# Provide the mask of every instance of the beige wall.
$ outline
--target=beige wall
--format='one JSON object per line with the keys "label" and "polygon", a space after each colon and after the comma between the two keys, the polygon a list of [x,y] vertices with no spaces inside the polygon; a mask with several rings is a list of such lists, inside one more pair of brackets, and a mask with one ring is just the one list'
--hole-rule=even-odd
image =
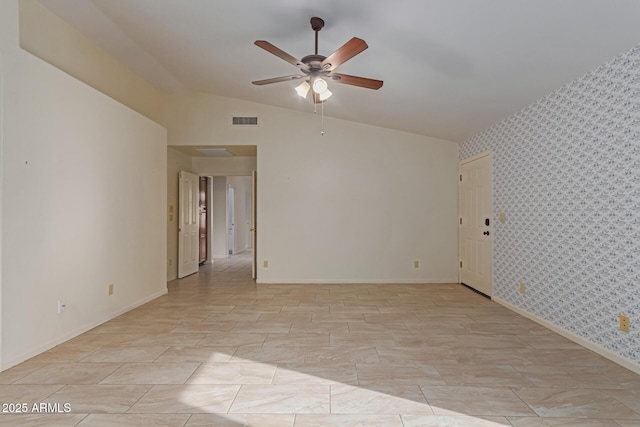
{"label": "beige wall", "polygon": [[34,0],[19,0],[20,47],[55,66],[160,124],[165,125],[165,98],[164,94],[121,63],[108,54],[71,26]]}
{"label": "beige wall", "polygon": [[[17,51],[3,57],[3,174],[2,299],[2,364],[7,368],[166,292],[166,256],[165,213],[167,190],[166,129],[26,52]],[[65,313],[57,314],[57,301],[64,298],[67,306]],[[114,295],[108,296],[108,284],[114,284]],[[60,108],[60,100],[64,100],[64,108]]]}
{"label": "beige wall", "polygon": [[[190,93],[171,97],[168,104],[169,145],[257,145],[258,197],[258,281],[263,282],[453,282],[458,281],[457,226],[457,144],[438,139],[325,117],[325,136],[320,136],[320,121],[318,115],[199,93]],[[261,125],[255,128],[235,128],[229,125],[230,116],[259,116]],[[420,261],[421,268],[413,269],[414,260]],[[270,268],[261,267],[266,259]]]}

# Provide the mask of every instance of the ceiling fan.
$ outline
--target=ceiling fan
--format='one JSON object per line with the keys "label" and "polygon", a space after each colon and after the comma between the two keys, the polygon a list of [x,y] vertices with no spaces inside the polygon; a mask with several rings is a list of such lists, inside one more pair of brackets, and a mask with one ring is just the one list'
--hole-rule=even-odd
{"label": "ceiling fan", "polygon": [[306,98],[310,89],[312,89],[313,101],[319,103],[326,101],[331,95],[325,78],[336,82],[376,90],[383,86],[383,81],[333,72],[337,67],[368,48],[366,42],[360,38],[354,37],[333,53],[327,57],[318,54],[318,32],[323,28],[325,23],[321,18],[313,17],[310,21],[312,28],[315,33],[315,53],[304,57],[299,60],[268,42],[264,40],[257,40],[254,44],[299,68],[301,74],[296,74],[251,82],[255,85],[263,85],[293,80],[303,79],[302,83],[296,88],[297,93],[302,97]]}

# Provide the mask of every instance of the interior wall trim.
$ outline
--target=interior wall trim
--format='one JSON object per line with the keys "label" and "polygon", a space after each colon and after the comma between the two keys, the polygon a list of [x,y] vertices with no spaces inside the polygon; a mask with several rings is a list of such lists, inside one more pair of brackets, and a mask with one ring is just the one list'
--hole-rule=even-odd
{"label": "interior wall trim", "polygon": [[621,366],[639,375],[640,375],[640,364],[633,361],[613,352],[578,335],[543,319],[494,296],[492,300],[501,305],[549,329],[580,345]]}
{"label": "interior wall trim", "polygon": [[320,280],[300,279],[299,280],[293,279],[276,279],[258,280],[257,284],[422,284],[426,285],[439,284],[459,285],[457,278],[450,277],[443,279],[370,279],[324,279]]}
{"label": "interior wall trim", "polygon": [[37,347],[11,360],[2,363],[0,367],[0,372],[17,365],[50,349],[82,334],[104,323],[145,304],[159,297],[168,293],[168,288],[150,295],[136,302],[114,312],[108,313],[103,319],[91,322],[80,327],[62,336],[43,345]]}

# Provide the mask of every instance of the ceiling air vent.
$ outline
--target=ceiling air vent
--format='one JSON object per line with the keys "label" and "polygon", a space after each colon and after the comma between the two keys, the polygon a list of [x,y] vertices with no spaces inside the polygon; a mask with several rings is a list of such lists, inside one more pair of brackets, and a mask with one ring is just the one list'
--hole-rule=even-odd
{"label": "ceiling air vent", "polygon": [[238,117],[234,116],[233,118],[232,116],[232,125],[235,126],[257,126],[258,124],[258,117]]}

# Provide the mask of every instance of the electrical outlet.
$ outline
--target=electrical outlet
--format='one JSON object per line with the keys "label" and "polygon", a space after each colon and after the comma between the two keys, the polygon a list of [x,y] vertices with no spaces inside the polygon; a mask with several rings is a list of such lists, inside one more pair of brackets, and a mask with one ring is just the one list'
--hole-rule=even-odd
{"label": "electrical outlet", "polygon": [[64,299],[60,299],[57,303],[57,310],[58,314],[60,314],[64,312],[66,308],[66,304]]}
{"label": "electrical outlet", "polygon": [[263,266],[264,268],[268,268],[269,266],[269,262],[268,260],[264,260],[263,262]]}
{"label": "electrical outlet", "polygon": [[628,316],[620,315],[619,318],[619,326],[620,330],[627,332],[629,332],[629,318]]}
{"label": "electrical outlet", "polygon": [[525,293],[526,291],[526,286],[524,282],[520,282],[519,285],[519,292],[521,293]]}
{"label": "electrical outlet", "polygon": [[417,260],[415,260],[414,263],[414,269],[418,269],[420,265],[420,262]]}
{"label": "electrical outlet", "polygon": [[113,295],[114,290],[114,286],[113,284],[109,284],[108,287],[108,294],[109,296]]}

